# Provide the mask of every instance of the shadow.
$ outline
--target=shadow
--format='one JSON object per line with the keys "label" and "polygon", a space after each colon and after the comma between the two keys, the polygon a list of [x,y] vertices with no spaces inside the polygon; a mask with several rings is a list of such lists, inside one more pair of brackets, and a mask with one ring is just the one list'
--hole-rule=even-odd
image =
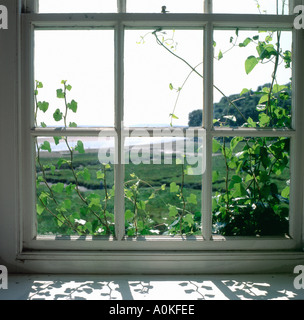
{"label": "shadow", "polygon": [[[304,299],[304,292],[300,290],[296,290],[293,285],[294,275],[241,275],[237,276],[231,275],[219,276],[202,277],[188,281],[181,282],[179,285],[183,287],[186,294],[192,294],[196,293],[196,298],[200,300],[248,300],[300,300]],[[200,280],[205,277],[205,280]]]}
{"label": "shadow", "polygon": [[0,300],[110,300],[114,301],[125,300],[300,300],[304,299],[304,290],[296,290],[293,285],[294,275],[232,275],[172,276],[158,275],[152,276],[147,275],[137,276],[133,275],[128,276],[119,275],[115,276],[95,275],[8,275],[8,290],[0,290]]}

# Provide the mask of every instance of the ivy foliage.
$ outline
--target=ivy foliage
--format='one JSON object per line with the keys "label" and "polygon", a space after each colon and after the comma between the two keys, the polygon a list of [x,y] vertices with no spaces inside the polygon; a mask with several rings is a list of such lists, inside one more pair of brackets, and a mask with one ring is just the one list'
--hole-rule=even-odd
{"label": "ivy foliage", "polygon": [[[288,233],[289,201],[289,171],[290,139],[283,137],[264,137],[260,135],[256,137],[235,136],[213,138],[213,169],[212,174],[213,186],[212,209],[213,233],[228,236],[284,235]],[[67,151],[66,155],[59,155],[56,161],[41,156],[43,152],[52,153],[51,142],[47,139],[40,144],[36,138],[37,196],[36,206],[38,218],[41,222],[50,218],[57,224],[52,233],[67,234],[115,236],[115,226],[114,207],[115,187],[113,183],[113,164],[94,164],[94,170],[91,170],[89,159],[84,166],[80,166],[78,162],[81,156],[88,156],[83,141],[79,140],[72,146],[68,137],[63,135],[52,137],[55,145],[63,143]],[[186,183],[192,167],[185,163],[175,163],[180,173],[173,180],[157,184],[153,184],[135,172],[128,173],[124,186],[125,208],[125,230],[127,236],[154,235],[201,235],[201,201],[193,186]],[[277,84],[276,78],[278,67],[283,62],[286,68],[291,68],[291,55],[289,51],[282,52],[280,45],[280,31],[277,31],[277,42],[273,44],[272,32],[263,40],[259,40],[259,35],[245,39],[237,44],[240,48],[255,44],[257,53],[248,57],[244,63],[244,72],[249,75],[258,64],[268,62],[273,63],[273,74],[269,83],[258,88],[256,93],[245,87],[239,95],[227,97],[223,93],[223,99],[215,108],[214,126],[240,126],[252,128],[291,128],[291,84]],[[52,116],[55,121],[62,124],[62,131],[77,127],[76,123],[68,121],[69,113],[77,113],[79,108],[76,100],[68,100],[72,86],[63,80],[60,88],[56,90],[56,97],[64,101],[64,110],[56,109]],[[174,40],[167,41],[167,34],[159,28],[152,33],[160,47],[171,53],[172,57],[187,65],[191,69],[191,74],[202,77],[197,70],[175,52]],[[46,113],[49,109],[49,102],[39,101],[38,94],[44,85],[37,80],[34,92],[35,100],[35,123],[38,128],[37,117],[38,112]],[[188,115],[194,126],[200,126],[199,112],[195,111]],[[97,181],[96,190],[83,191],[82,185]],[[154,211],[156,201],[165,217],[157,219]],[[171,123],[178,118],[176,102],[173,110],[169,115]],[[185,83],[176,90],[170,82],[168,90],[175,90],[179,98]],[[55,177],[62,176],[63,171],[69,178],[61,182]],[[226,53],[221,50],[216,59],[224,59]],[[41,122],[40,127],[46,128],[47,124]],[[235,47],[236,42],[231,41]]]}

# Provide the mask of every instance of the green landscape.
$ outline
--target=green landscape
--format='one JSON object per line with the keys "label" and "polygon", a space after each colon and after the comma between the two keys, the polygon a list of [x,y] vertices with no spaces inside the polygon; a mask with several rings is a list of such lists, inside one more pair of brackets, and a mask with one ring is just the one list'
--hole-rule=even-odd
{"label": "green landscape", "polygon": [[[213,230],[214,234],[233,235],[281,235],[288,232],[289,160],[289,138],[274,138],[228,137],[214,139],[213,146],[212,174],[213,210]],[[70,166],[71,154],[67,147],[61,152],[49,153],[50,149],[42,147],[45,153],[40,152],[39,163],[37,160],[37,186],[38,230],[39,234],[71,234],[114,235],[114,166],[110,164],[100,164],[98,157],[98,150],[86,149],[85,140],[80,139],[73,152],[73,171]],[[131,162],[125,166],[125,212],[126,234],[130,236],[147,235],[173,235],[177,234],[196,235],[201,234],[201,199],[202,175],[192,175],[187,173],[191,166],[178,163],[174,154],[172,164],[152,164],[135,164]],[[249,118],[257,119],[254,114],[257,109],[251,108],[253,114],[249,114]],[[242,111],[248,104],[244,103],[238,107]],[[188,124],[192,125],[190,113]],[[51,189],[53,194],[45,197]],[[44,207],[42,203],[47,204],[48,210]],[[58,144],[58,137],[53,140]],[[44,167],[44,175],[40,169]]]}
{"label": "green landscape", "polygon": [[[289,228],[290,157],[290,145],[291,139],[285,136],[260,135],[252,137],[241,136],[227,137],[214,137],[212,147],[212,198],[212,233],[225,236],[287,236]],[[112,163],[100,163],[97,150],[87,148],[85,138],[79,137],[76,143],[72,144],[69,137],[52,137],[56,146],[61,143],[64,147],[60,152],[53,150],[49,138],[38,142],[36,137],[37,223],[39,234],[72,235],[115,236],[114,205],[115,201],[114,168]],[[125,218],[125,235],[132,237],[151,235],[185,236],[202,235],[201,215],[202,205],[201,201],[203,175],[191,175],[194,168],[186,162],[182,163],[177,154],[173,154],[173,164],[126,164],[125,169],[124,198],[116,200],[125,202]],[[291,83],[279,84],[276,77],[279,68],[290,69],[292,53],[288,50],[283,51],[280,45],[281,31],[259,32],[254,36],[240,40],[237,28],[234,37],[230,38],[231,48],[253,46],[254,53],[245,60],[245,71],[248,76],[256,65],[270,63],[274,66],[270,82],[260,79],[262,84],[255,90],[245,88],[239,93],[228,96],[223,95],[222,99],[214,105],[214,127],[239,127],[255,129],[291,129]],[[70,112],[77,113],[78,103],[74,100],[69,100],[72,86],[64,79],[56,93],[57,98],[64,102],[64,110],[56,109],[52,118],[64,128],[77,127],[76,123],[68,121]],[[185,84],[191,73],[204,78],[197,70],[175,52],[174,39],[167,39],[167,33],[160,28],[152,32],[158,45],[181,63],[186,64],[191,70],[183,85]],[[46,123],[37,124],[37,113],[47,113],[49,106],[48,102],[38,100],[38,92],[44,85],[36,80],[35,95],[35,126],[46,128]],[[189,126],[202,126],[202,110],[194,110],[189,115]],[[171,114],[171,123],[179,117],[175,112],[176,103]],[[176,89],[177,101],[183,89],[183,86]],[[222,60],[226,53],[221,51],[217,58]],[[173,85],[169,84],[169,89],[174,90]]]}

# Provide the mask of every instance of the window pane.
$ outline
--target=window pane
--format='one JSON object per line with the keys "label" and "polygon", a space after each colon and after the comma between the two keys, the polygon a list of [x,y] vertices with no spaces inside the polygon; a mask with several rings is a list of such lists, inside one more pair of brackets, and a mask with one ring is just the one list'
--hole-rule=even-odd
{"label": "window pane", "polygon": [[[126,158],[125,175],[125,210],[126,234],[130,236],[153,235],[201,235],[201,186],[202,176],[200,166],[202,159],[197,150],[200,142],[196,140],[185,140],[182,138],[146,138],[130,137],[126,138],[125,149]],[[196,157],[190,156],[190,152],[183,157],[183,150],[187,141],[196,153]]]}
{"label": "window pane", "polygon": [[213,198],[212,202],[213,214],[213,233],[228,236],[267,236],[271,235],[280,236],[288,234],[289,202],[290,169],[289,157],[290,153],[289,149],[290,139],[286,138],[258,138],[236,137],[232,138],[214,138],[213,145]]}
{"label": "window pane", "polygon": [[107,235],[114,234],[114,177],[113,166],[110,164],[105,165],[100,163],[98,153],[101,148],[108,147],[103,144],[95,137],[71,137],[67,138],[63,137],[40,137],[35,141],[36,147],[36,182],[37,201],[36,205],[37,211],[38,234],[75,235]]}
{"label": "window pane", "polygon": [[166,6],[165,10],[171,13],[203,13],[204,0],[186,0],[188,1],[180,0],[153,0],[155,1],[147,0],[127,0],[127,11],[137,13],[141,12],[142,13],[162,13],[162,6]]}
{"label": "window pane", "polygon": [[[153,34],[153,30],[127,30],[125,37],[125,122],[126,126],[169,126],[170,122],[174,126],[188,126],[189,113],[195,109],[202,109],[203,91],[202,73],[203,41],[203,32],[200,30],[175,30],[160,31]],[[196,69],[197,73],[193,72],[186,62]]]}
{"label": "window pane", "polygon": [[113,30],[35,30],[35,56],[34,61],[35,75],[35,79],[43,84],[43,88],[38,88],[37,100],[41,102],[45,101],[49,103],[49,107],[46,113],[40,112],[37,118],[37,125],[44,123],[48,126],[64,126],[63,119],[56,121],[53,116],[58,108],[64,114],[66,109],[65,100],[57,96],[57,90],[64,90],[61,80],[67,80],[67,84],[71,85],[71,90],[66,90],[67,104],[74,100],[77,104],[77,113],[74,109],[69,111],[69,121],[75,123],[79,126],[114,126],[114,35]]}
{"label": "window pane", "polygon": [[39,0],[39,13],[79,13],[83,12],[87,13],[91,12],[92,13],[98,13],[117,12],[117,1],[115,0],[56,0]]}
{"label": "window pane", "polygon": [[292,36],[291,32],[265,32],[238,30],[234,31],[220,30],[215,30],[214,35],[215,56],[214,63],[214,117],[217,121],[215,125],[227,126],[272,127],[290,127],[291,115],[291,50]]}
{"label": "window pane", "polygon": [[265,0],[261,1],[253,0],[234,0],[230,1],[222,0],[213,0],[213,13],[228,13],[263,14],[289,14],[289,0]]}

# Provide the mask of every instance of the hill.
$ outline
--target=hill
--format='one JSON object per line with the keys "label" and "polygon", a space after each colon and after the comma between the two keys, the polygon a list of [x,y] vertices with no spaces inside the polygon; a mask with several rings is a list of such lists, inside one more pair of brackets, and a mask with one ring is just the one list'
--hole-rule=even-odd
{"label": "hill", "polygon": [[[249,90],[246,92],[230,95],[228,98],[224,97],[217,103],[213,104],[213,109],[214,119],[220,120],[213,125],[218,126],[222,123],[234,127],[242,126],[245,122],[244,119],[240,113],[241,112],[247,120],[250,116],[253,121],[258,121],[259,109],[262,106],[258,104],[262,97],[270,86],[270,84],[264,84],[263,86],[259,86],[256,91]],[[277,105],[285,109],[291,106],[291,84],[286,84],[284,90],[281,90],[275,93],[277,100]],[[189,113],[189,117],[188,126],[202,126],[202,110],[198,109]],[[232,101],[239,110],[239,111],[228,101]]]}

